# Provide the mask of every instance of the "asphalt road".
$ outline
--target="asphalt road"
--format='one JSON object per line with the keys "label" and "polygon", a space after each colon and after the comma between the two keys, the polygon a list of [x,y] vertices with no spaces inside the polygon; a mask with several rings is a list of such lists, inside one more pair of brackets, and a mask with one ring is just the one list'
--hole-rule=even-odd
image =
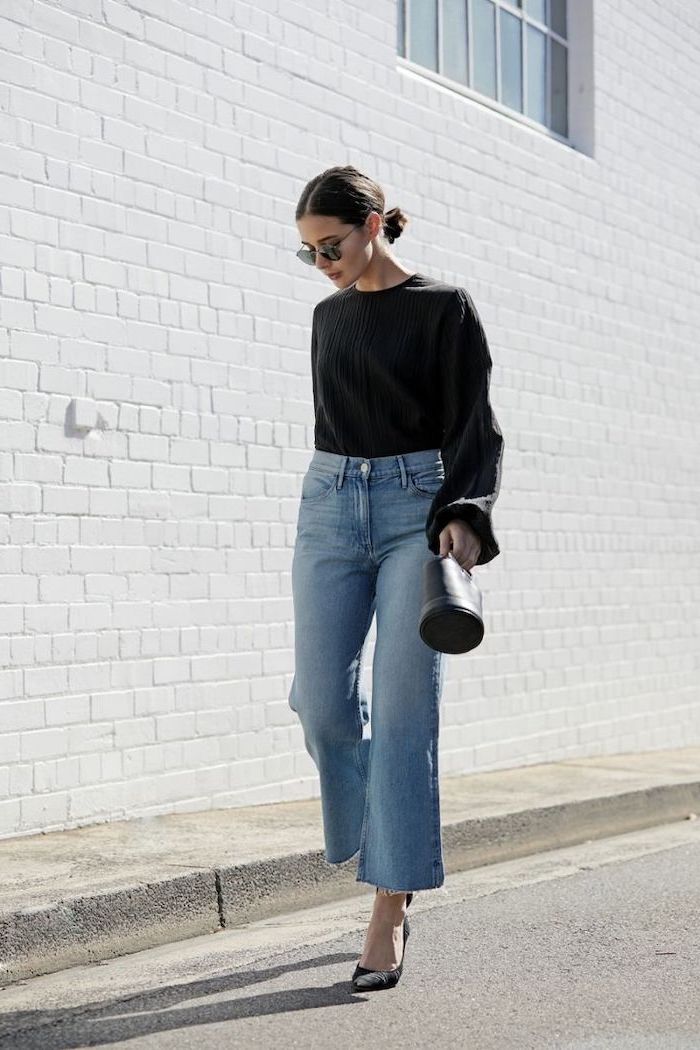
{"label": "asphalt road", "polygon": [[372,904],[371,888],[351,900],[324,906],[8,986],[0,992],[0,1049],[45,1050],[100,1046],[146,1050],[303,1047],[312,1050],[373,1050],[380,1047],[440,1050],[700,1050],[700,821],[695,819],[448,876],[441,890],[417,893],[410,908],[412,924],[403,977],[395,989],[380,993],[351,994],[349,977],[359,956]]}

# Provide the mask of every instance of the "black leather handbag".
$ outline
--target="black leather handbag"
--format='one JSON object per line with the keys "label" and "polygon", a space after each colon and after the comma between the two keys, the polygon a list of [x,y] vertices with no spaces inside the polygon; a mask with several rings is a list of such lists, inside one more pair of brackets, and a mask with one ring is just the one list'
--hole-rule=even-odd
{"label": "black leather handbag", "polygon": [[424,563],[422,573],[422,604],[419,625],[420,636],[427,645],[437,651],[456,654],[468,652],[479,645],[484,635],[484,625],[482,615],[482,595],[471,573],[461,567],[459,562],[449,553],[446,557],[436,556]]}

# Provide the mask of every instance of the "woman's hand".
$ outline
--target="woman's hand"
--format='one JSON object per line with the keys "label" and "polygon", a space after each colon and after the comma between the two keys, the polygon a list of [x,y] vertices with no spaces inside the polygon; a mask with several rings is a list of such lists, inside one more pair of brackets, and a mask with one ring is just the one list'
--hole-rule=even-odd
{"label": "woman's hand", "polygon": [[481,541],[471,526],[459,519],[454,519],[447,524],[440,533],[439,538],[440,547],[439,552],[440,557],[447,556],[450,552],[464,570],[469,570],[477,563],[481,550]]}

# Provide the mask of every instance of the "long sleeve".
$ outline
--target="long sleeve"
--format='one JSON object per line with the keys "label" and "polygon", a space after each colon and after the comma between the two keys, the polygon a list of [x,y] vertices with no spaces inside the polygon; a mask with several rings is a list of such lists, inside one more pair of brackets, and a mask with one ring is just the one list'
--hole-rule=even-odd
{"label": "long sleeve", "polygon": [[315,417],[318,412],[318,389],[317,384],[318,362],[318,324],[317,313],[318,305],[313,310],[312,320],[311,343],[311,352],[310,356],[311,362],[312,392],[314,411]]}
{"label": "long sleeve", "polygon": [[429,549],[435,554],[439,554],[439,534],[450,520],[457,518],[469,523],[481,540],[481,552],[476,564],[485,564],[501,552],[492,528],[491,509],[499,494],[504,438],[489,402],[489,390],[492,361],[485,333],[472,298],[464,288],[457,288],[441,319],[437,335],[443,411],[443,433],[441,452],[445,468],[445,480],[432,501],[425,526]]}

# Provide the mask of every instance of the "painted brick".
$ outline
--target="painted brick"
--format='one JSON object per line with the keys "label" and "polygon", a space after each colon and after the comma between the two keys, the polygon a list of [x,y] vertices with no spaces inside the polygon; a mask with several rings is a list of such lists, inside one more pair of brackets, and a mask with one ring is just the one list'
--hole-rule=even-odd
{"label": "painted brick", "polygon": [[[294,670],[291,561],[301,480],[314,444],[309,337],[313,306],[334,289],[296,259],[295,205],[305,182],[332,163],[352,163],[377,178],[412,220],[392,250],[402,265],[468,288],[482,317],[494,361],[491,398],[507,442],[501,492],[493,515],[503,554],[479,572],[488,632],[477,652],[448,659],[441,723],[441,774],[695,743],[700,739],[698,608],[698,324],[696,185],[700,144],[686,129],[698,125],[698,42],[691,17],[676,4],[597,5],[591,48],[594,92],[572,91],[575,141],[569,145],[403,63],[395,56],[396,4],[269,3],[197,4],[191,0],[4,0],[0,22],[0,752],[0,838],[87,822],[317,796],[318,776],[287,698]],[[362,666],[368,696],[376,635],[373,624]],[[91,405],[86,427],[74,426],[74,398]]]}

